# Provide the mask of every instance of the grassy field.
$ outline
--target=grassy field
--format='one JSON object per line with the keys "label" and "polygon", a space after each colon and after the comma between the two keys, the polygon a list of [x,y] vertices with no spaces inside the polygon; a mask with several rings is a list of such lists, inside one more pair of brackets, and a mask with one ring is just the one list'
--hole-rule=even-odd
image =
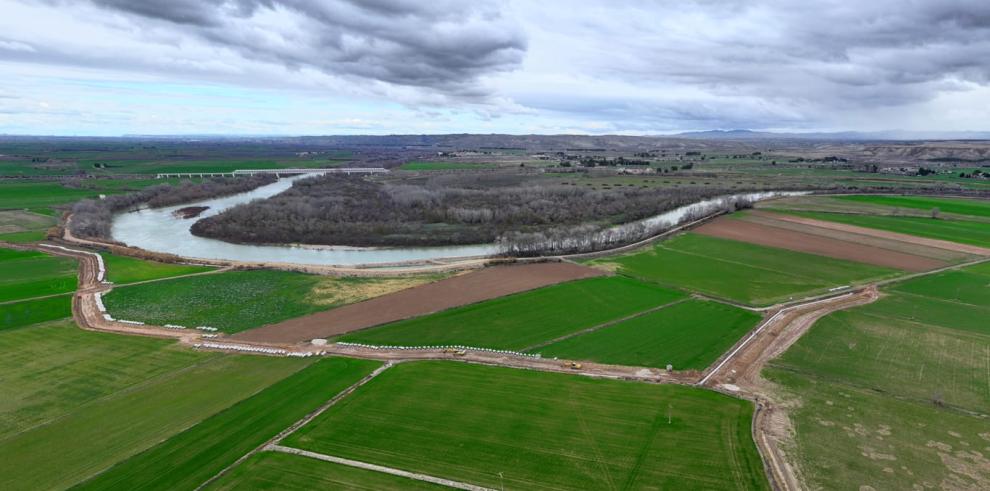
{"label": "grassy field", "polygon": [[181,182],[177,179],[166,180],[146,179],[87,179],[78,181],[78,184],[68,185],[57,182],[48,181],[24,183],[0,183],[0,210],[21,210],[26,209],[45,214],[51,214],[53,206],[66,205],[85,198],[97,198],[102,194],[116,194],[128,192],[159,184]]}
{"label": "grassy field", "polygon": [[83,331],[68,323],[53,323],[0,331],[0,370],[5,394],[0,400],[0,490],[66,488],[169,437],[306,366],[311,360],[228,355],[190,351],[169,341]]}
{"label": "grassy field", "polygon": [[719,297],[754,305],[763,305],[823,292],[831,287],[896,275],[897,271],[870,265],[689,233],[660,243],[648,251],[593,261],[591,264],[616,265],[621,273],[666,285],[680,287]]}
{"label": "grassy field", "polygon": [[940,212],[985,217],[990,217],[990,201],[983,200],[942,198],[910,196],[860,195],[836,197],[838,199],[858,203],[865,203],[892,207],[917,209],[928,211],[937,208]]}
{"label": "grassy field", "polygon": [[75,291],[77,284],[77,266],[75,260],[68,258],[56,257],[33,251],[18,251],[0,248],[0,302],[7,302]]}
{"label": "grassy field", "polygon": [[70,317],[72,297],[68,294],[54,297],[21,301],[5,304],[0,304],[0,331],[17,327]]}
{"label": "grassy field", "polygon": [[275,452],[261,452],[253,456],[204,489],[217,491],[222,490],[249,489],[262,490],[292,490],[307,491],[315,489],[338,489],[380,491],[423,490],[444,490],[449,488],[424,482],[322,461],[310,458]]}
{"label": "grassy field", "polygon": [[990,247],[990,224],[976,221],[940,219],[934,219],[927,217],[883,216],[833,213],[781,210],[783,212],[814,219],[830,221],[912,235],[986,247]]}
{"label": "grassy field", "polygon": [[399,170],[418,171],[443,170],[485,169],[495,168],[498,165],[491,163],[452,162],[416,161],[406,163],[399,167]]}
{"label": "grassy field", "polygon": [[656,385],[576,377],[570,375],[445,362],[420,362],[395,365],[288,438],[285,445],[494,488],[537,490],[542,489],[768,489],[762,465],[750,435],[751,403],[712,392],[674,385]]}
{"label": "grassy field", "polygon": [[176,279],[115,289],[105,297],[105,304],[114,317],[160,325],[168,323],[192,327],[207,325],[232,333],[320,311],[426,281],[432,277],[413,279],[335,278],[281,271],[253,270],[249,271],[235,271]]}
{"label": "grassy field", "polygon": [[23,243],[40,241],[45,239],[49,228],[55,225],[56,221],[53,217],[37,213],[21,210],[0,211],[0,241],[15,243]]}
{"label": "grassy field", "polygon": [[566,359],[583,360],[614,364],[663,368],[669,363],[677,370],[702,370],[713,362],[761,319],[761,315],[742,309],[711,301],[688,300],[630,320],[586,334],[575,336],[536,350],[546,357],[558,357]]}
{"label": "grassy field", "polygon": [[81,485],[76,489],[193,489],[315,409],[338,393],[355,383],[379,366],[379,362],[341,358],[323,358],[267,388],[146,451],[122,462]]}
{"label": "grassy field", "polygon": [[422,317],[397,322],[345,335],[341,340],[374,344],[411,345],[462,345],[508,349],[523,349],[583,329],[649,309],[683,297],[682,293],[620,277],[600,277],[556,285],[461,307]]}
{"label": "grassy field", "polygon": [[215,268],[206,267],[163,263],[104,253],[102,254],[107,271],[107,280],[117,284],[122,284],[166,278],[210,271]]}
{"label": "grassy field", "polygon": [[914,486],[985,490],[990,484],[990,462],[985,451],[990,443],[987,421],[990,404],[990,325],[986,321],[990,316],[990,277],[971,270],[959,273],[945,273],[906,281],[888,288],[886,296],[875,303],[824,317],[764,373],[781,386],[785,397],[801,399],[791,414],[797,431],[795,454],[812,487],[851,488],[868,485],[878,489],[910,489]]}

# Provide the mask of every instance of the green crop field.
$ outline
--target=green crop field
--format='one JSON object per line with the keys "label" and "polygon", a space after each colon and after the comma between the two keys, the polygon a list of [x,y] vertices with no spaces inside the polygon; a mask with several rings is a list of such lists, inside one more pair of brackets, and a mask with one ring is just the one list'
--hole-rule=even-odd
{"label": "green crop field", "polygon": [[497,167],[496,164],[490,163],[453,162],[413,161],[406,163],[399,167],[400,170],[417,171],[444,170],[484,169],[493,168]]}
{"label": "green crop field", "polygon": [[616,264],[623,274],[671,286],[681,287],[711,295],[754,305],[763,305],[825,292],[828,288],[897,275],[898,271],[865,264],[719,238],[687,233],[658,244],[648,251],[597,260],[591,263],[605,265]]}
{"label": "green crop field", "polygon": [[179,276],[210,271],[215,268],[188,265],[163,263],[104,253],[103,257],[107,272],[107,280],[117,284],[124,284]]}
{"label": "green crop field", "polygon": [[762,464],[750,434],[752,403],[713,392],[675,385],[656,385],[579,377],[563,374],[445,362],[412,362],[392,367],[282,442],[287,446],[495,488],[535,490],[540,489],[768,489]]}
{"label": "green crop field", "polygon": [[308,314],[366,298],[361,294],[373,295],[375,289],[387,289],[394,285],[402,286],[410,283],[409,279],[336,278],[273,270],[251,270],[178,278],[165,281],[117,288],[103,298],[109,312],[116,318],[140,321],[158,325],[170,323],[190,327],[206,325],[231,333]]}
{"label": "green crop field", "polygon": [[7,329],[70,317],[72,297],[68,295],[45,298],[19,301],[11,303],[0,304],[0,331]]}
{"label": "green crop field", "polygon": [[984,217],[990,217],[990,201],[984,200],[943,198],[907,196],[859,195],[837,197],[837,199],[859,203],[864,203],[894,207],[909,208],[929,211],[936,208],[941,212]]}
{"label": "green crop field", "polygon": [[47,230],[31,230],[33,231],[15,232],[0,234],[0,241],[12,243],[23,243],[38,242],[47,239]]}
{"label": "green crop field", "polygon": [[795,457],[813,487],[854,488],[866,485],[879,489],[909,489],[928,485],[964,489],[985,489],[990,483],[990,462],[983,451],[990,441],[987,422],[990,399],[990,323],[990,277],[973,268],[956,273],[943,273],[914,279],[888,287],[886,296],[872,304],[832,314],[822,319],[789,350],[771,363],[765,374],[783,387],[783,397],[800,399],[791,416],[797,435]]}
{"label": "green crop field", "polygon": [[883,216],[817,212],[779,210],[783,212],[814,219],[829,221],[923,237],[986,247],[990,247],[990,224],[984,222],[952,219],[933,219],[929,217]]}
{"label": "green crop field", "polygon": [[0,370],[4,395],[0,400],[0,490],[66,488],[169,437],[306,366],[312,360],[230,355],[192,351],[169,341],[83,331],[68,323],[60,322],[0,331]]}
{"label": "green crop field", "polygon": [[0,249],[0,303],[71,292],[75,290],[77,285],[77,266],[74,259],[50,256],[39,252]]}
{"label": "green crop field", "polygon": [[7,209],[30,209],[37,212],[49,211],[51,206],[66,205],[85,198],[96,198],[101,194],[116,194],[137,190],[153,185],[179,182],[179,180],[161,180],[149,179],[139,180],[117,179],[88,179],[79,181],[78,185],[66,185],[56,182],[6,183],[0,183],[0,210]]}
{"label": "green crop field", "polygon": [[77,487],[77,489],[194,489],[250,451],[262,444],[380,366],[379,362],[341,358],[323,358],[252,396],[204,420],[200,423],[144,452],[124,461]]}
{"label": "green crop field", "polygon": [[422,317],[397,322],[345,335],[341,340],[373,344],[406,345],[463,345],[507,349],[523,349],[564,335],[652,308],[684,297],[682,293],[620,277],[600,277],[560,284],[461,307]]}
{"label": "green crop field", "polygon": [[306,491],[317,489],[338,489],[380,491],[429,490],[439,491],[449,489],[447,487],[373,471],[366,470],[284,453],[272,452],[259,452],[204,489],[219,491],[226,490],[245,489],[283,491],[295,490]]}
{"label": "green crop field", "polygon": [[739,308],[711,301],[688,300],[636,318],[586,334],[575,336],[536,350],[546,357],[551,356],[575,360],[585,360],[613,364],[663,368],[670,363],[676,370],[702,370],[713,362],[747,332],[754,327],[761,318],[758,314]]}

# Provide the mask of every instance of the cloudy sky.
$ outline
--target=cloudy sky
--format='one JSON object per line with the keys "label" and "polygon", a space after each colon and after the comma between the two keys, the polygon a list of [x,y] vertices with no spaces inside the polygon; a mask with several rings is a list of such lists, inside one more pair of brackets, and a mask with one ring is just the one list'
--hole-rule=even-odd
{"label": "cloudy sky", "polygon": [[990,130],[990,0],[580,0],[166,0],[0,0],[0,133],[87,135],[149,134],[560,133],[660,134],[688,130],[743,128],[798,131],[827,130]]}

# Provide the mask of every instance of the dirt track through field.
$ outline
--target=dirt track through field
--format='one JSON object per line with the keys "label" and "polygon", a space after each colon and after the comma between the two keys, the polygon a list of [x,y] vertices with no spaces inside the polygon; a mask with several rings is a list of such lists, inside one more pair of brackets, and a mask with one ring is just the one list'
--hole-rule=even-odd
{"label": "dirt track through field", "polygon": [[745,338],[707,371],[700,384],[739,396],[744,396],[754,400],[757,406],[753,424],[753,436],[767,468],[772,487],[778,490],[798,490],[802,488],[798,470],[792,466],[783,451],[783,447],[793,440],[793,431],[786,413],[775,398],[775,391],[761,375],[761,371],[768,361],[782,354],[813,326],[818,319],[833,312],[870,303],[880,298],[876,287],[871,286],[853,293],[793,306],[779,310],[760,325],[750,337]]}
{"label": "dirt track through field", "polygon": [[566,262],[491,267],[337,308],[332,310],[301,317],[235,334],[231,339],[245,342],[286,344],[301,343],[317,338],[325,338],[357,330],[521,292],[562,282],[605,275],[603,271]]}
{"label": "dirt track through field", "polygon": [[927,238],[882,230],[851,225],[840,223],[761,211],[751,211],[754,215],[770,217],[774,219],[815,226],[816,227],[859,234],[904,242],[983,256],[990,256],[990,249],[971,245],[957,243],[943,240]]}
{"label": "dirt track through field", "polygon": [[878,248],[865,244],[845,241],[814,234],[779,228],[764,224],[723,217],[698,227],[694,232],[705,235],[807,253],[915,272],[934,269],[945,266],[946,262],[931,258]]}

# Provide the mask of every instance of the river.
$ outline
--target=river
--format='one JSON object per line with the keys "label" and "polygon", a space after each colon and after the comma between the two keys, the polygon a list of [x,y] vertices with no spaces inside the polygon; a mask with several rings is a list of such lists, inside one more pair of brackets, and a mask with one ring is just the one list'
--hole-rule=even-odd
{"label": "river", "polygon": [[[495,244],[437,247],[364,248],[291,245],[260,245],[236,244],[193,235],[189,229],[197,219],[215,215],[233,206],[273,196],[291,187],[293,181],[307,176],[297,176],[283,179],[248,192],[226,197],[162,208],[139,210],[115,215],[112,226],[112,235],[115,240],[150,251],[177,255],[190,258],[252,262],[273,262],[309,265],[333,265],[344,266],[385,264],[422,261],[437,259],[490,256],[499,252]],[[804,194],[800,193],[766,192],[745,194],[702,201],[672,210],[640,222],[652,229],[680,224],[692,212],[712,208],[722,201],[736,197],[747,197],[756,200],[785,195]],[[197,218],[185,219],[174,216],[173,211],[190,206],[205,206],[210,207]],[[632,224],[617,226],[614,231]]]}

